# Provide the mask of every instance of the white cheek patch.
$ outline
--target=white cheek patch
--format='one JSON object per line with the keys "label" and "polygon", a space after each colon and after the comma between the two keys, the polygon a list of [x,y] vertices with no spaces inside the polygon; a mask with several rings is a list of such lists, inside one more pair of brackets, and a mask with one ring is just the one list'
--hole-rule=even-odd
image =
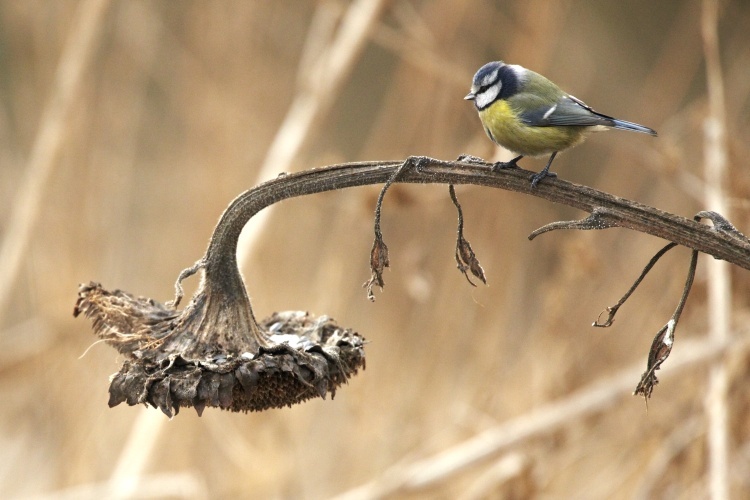
{"label": "white cheek patch", "polygon": [[499,69],[497,69],[492,72],[484,77],[482,79],[480,83],[480,87],[485,87],[491,85],[497,78]]}
{"label": "white cheek patch", "polygon": [[484,91],[476,95],[475,102],[476,106],[480,109],[484,108],[491,104],[498,96],[500,91],[500,84],[491,86]]}

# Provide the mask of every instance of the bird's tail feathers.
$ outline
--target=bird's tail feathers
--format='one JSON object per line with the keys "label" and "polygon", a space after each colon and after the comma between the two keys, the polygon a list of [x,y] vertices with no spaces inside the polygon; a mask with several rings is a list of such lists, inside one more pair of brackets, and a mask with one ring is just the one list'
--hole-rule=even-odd
{"label": "bird's tail feathers", "polygon": [[613,125],[611,126],[616,129],[626,130],[649,134],[653,136],[657,136],[657,132],[650,128],[634,123],[622,120],[614,119],[612,121]]}

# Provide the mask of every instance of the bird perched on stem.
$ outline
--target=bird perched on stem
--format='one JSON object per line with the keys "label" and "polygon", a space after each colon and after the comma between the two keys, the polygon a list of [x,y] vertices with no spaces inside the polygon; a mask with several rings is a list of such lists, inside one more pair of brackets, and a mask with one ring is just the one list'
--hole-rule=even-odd
{"label": "bird perched on stem", "polygon": [[499,60],[483,65],[474,76],[471,88],[465,100],[473,100],[486,133],[492,141],[519,155],[508,162],[497,162],[492,170],[517,167],[517,163],[523,156],[539,156],[551,154],[546,167],[529,178],[533,188],[544,178],[557,175],[549,171],[551,164],[558,152],[577,145],[585,139],[589,132],[612,128],[645,133],[656,137],[656,132],[650,128],[634,123],[617,119],[597,112],[577,98],[564,92],[555,84],[543,76],[521,66],[506,64]]}

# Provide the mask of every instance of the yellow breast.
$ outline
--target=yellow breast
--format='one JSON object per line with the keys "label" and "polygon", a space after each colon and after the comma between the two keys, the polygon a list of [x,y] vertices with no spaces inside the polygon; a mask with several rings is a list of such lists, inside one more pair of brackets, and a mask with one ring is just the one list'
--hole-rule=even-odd
{"label": "yellow breast", "polygon": [[583,141],[587,127],[563,126],[534,127],[526,125],[518,119],[516,113],[506,100],[498,100],[478,113],[487,134],[493,141],[511,151],[526,156],[537,156],[549,154],[569,148]]}

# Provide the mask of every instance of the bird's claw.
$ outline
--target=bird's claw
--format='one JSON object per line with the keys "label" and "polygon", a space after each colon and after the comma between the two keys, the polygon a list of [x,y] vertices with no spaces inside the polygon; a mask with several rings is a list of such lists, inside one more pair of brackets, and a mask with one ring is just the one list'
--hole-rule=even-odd
{"label": "bird's claw", "polygon": [[531,175],[529,178],[531,182],[531,188],[535,188],[539,182],[543,179],[547,177],[557,177],[557,173],[553,172],[545,171],[541,171],[541,172]]}
{"label": "bird's claw", "polygon": [[499,161],[493,164],[492,171],[497,172],[498,170],[512,168],[519,168],[517,162],[524,156],[518,156],[506,162]]}

